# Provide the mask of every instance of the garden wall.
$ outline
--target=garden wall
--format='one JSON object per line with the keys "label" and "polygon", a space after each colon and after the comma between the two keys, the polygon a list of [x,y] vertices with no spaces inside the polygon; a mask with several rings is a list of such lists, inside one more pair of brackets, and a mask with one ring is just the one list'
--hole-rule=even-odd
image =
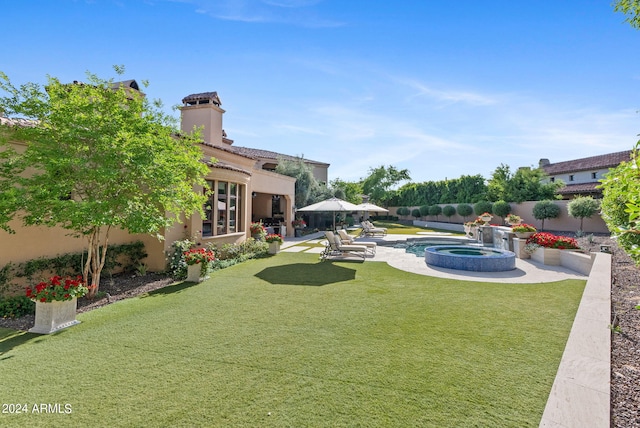
{"label": "garden wall", "polygon": [[[580,229],[580,219],[569,217],[567,207],[569,200],[559,200],[553,202],[560,207],[561,212],[558,218],[545,220],[545,231],[555,231],[574,232]],[[543,221],[534,219],[532,212],[537,201],[528,201],[518,204],[510,203],[512,209],[510,213],[520,216],[524,222],[532,225],[541,231]],[[420,220],[425,221],[432,227],[431,223],[435,221],[439,223],[449,223],[460,224],[475,219],[477,215],[471,215],[465,219],[457,214],[448,218],[443,215],[422,217],[418,219],[412,216],[398,216],[402,220]],[[585,218],[583,222],[583,232],[588,233],[600,233],[609,234],[609,231],[599,214],[596,214],[590,218]],[[502,218],[494,216],[491,224],[502,224]],[[397,207],[389,207],[389,215],[396,215]],[[442,207],[449,205],[456,207],[459,204],[438,204]],[[419,206],[408,207],[410,211]]]}

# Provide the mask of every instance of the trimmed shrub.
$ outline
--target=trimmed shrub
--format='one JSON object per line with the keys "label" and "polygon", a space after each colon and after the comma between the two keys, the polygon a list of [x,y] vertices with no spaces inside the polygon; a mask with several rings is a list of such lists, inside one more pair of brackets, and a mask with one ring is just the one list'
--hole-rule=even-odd
{"label": "trimmed shrub", "polygon": [[450,205],[447,205],[443,207],[442,211],[443,215],[450,219],[450,217],[454,216],[456,213],[456,209],[454,206]]}
{"label": "trimmed shrub", "polygon": [[502,218],[504,223],[504,221],[505,217],[511,213],[511,208],[510,204],[502,200],[500,200],[493,203],[493,208],[492,206],[493,212],[493,214],[498,216]]}
{"label": "trimmed shrub", "polygon": [[466,220],[467,217],[473,213],[473,209],[471,205],[467,204],[458,204],[457,208],[456,209],[457,213],[461,216]]}
{"label": "trimmed shrub", "polygon": [[474,213],[478,216],[486,212],[491,213],[493,212],[493,205],[491,202],[487,201],[480,201],[475,204],[474,205]]}
{"label": "trimmed shrub", "polygon": [[438,217],[442,212],[442,207],[439,205],[433,205],[429,207],[429,215],[437,217],[436,218],[437,221]]}
{"label": "trimmed shrub", "polygon": [[417,219],[421,217],[421,213],[419,208],[415,208],[411,211],[411,215]]}
{"label": "trimmed shrub", "polygon": [[544,223],[545,219],[557,218],[560,214],[560,207],[553,202],[549,200],[545,200],[535,203],[533,210],[533,215],[535,219],[542,220],[542,225],[541,230],[544,230]]}

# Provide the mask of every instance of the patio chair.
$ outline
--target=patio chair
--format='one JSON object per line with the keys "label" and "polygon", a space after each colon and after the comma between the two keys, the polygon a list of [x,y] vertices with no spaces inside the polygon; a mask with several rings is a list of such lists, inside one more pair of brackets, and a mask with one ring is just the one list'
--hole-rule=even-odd
{"label": "patio chair", "polygon": [[343,245],[341,239],[332,232],[326,231],[325,236],[327,239],[327,245],[325,249],[321,254],[320,258],[324,260],[329,257],[334,256],[354,255],[360,257],[364,260],[368,251],[367,247],[362,245]]}
{"label": "patio chair", "polygon": [[380,228],[376,227],[371,223],[368,221],[362,221],[361,224],[362,230],[360,234],[360,236],[375,236],[377,235],[386,236],[387,232],[387,228]]}
{"label": "patio chair", "polygon": [[337,231],[340,238],[343,244],[350,245],[361,245],[365,246],[370,254],[373,255],[376,253],[377,245],[375,242],[356,242],[354,238],[342,229]]}

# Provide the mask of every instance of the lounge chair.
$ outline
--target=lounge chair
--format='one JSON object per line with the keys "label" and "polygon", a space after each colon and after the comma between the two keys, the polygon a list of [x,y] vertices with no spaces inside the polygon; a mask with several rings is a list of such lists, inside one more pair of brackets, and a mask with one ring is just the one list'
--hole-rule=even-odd
{"label": "lounge chair", "polygon": [[377,235],[386,236],[387,232],[387,228],[380,228],[376,227],[371,223],[368,221],[362,221],[361,224],[362,230],[360,234],[360,236],[375,236]]}
{"label": "lounge chair", "polygon": [[325,235],[327,239],[327,245],[325,249],[321,254],[320,258],[323,260],[331,256],[335,256],[354,255],[360,257],[364,260],[368,251],[367,247],[362,245],[343,245],[341,239],[332,232],[326,231]]}
{"label": "lounge chair", "polygon": [[340,238],[343,244],[348,245],[361,245],[367,247],[368,252],[373,255],[376,253],[377,245],[375,242],[356,242],[354,238],[350,235],[343,229],[337,231]]}

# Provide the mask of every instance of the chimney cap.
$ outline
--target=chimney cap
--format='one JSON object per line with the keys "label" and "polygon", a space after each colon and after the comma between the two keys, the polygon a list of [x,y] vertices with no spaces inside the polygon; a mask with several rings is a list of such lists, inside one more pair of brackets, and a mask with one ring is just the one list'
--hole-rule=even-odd
{"label": "chimney cap", "polygon": [[182,99],[182,103],[185,105],[213,104],[217,106],[221,106],[221,102],[217,92],[208,92],[193,94],[187,96]]}

